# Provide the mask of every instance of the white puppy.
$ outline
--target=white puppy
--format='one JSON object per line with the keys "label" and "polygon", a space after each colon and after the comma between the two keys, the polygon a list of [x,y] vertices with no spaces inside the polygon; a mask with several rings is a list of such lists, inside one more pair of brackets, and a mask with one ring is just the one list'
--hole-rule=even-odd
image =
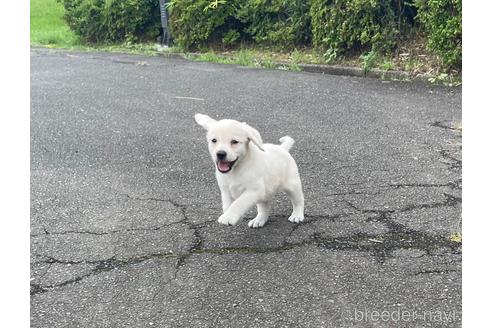
{"label": "white puppy", "polygon": [[218,219],[219,223],[227,225],[235,225],[252,205],[257,205],[257,216],[247,224],[253,228],[260,228],[267,222],[270,211],[269,203],[278,191],[286,192],[292,203],[294,209],[288,220],[294,223],[298,223],[304,220],[304,198],[297,166],[293,158],[288,152],[295,142],[291,137],[285,136],[280,139],[281,145],[263,144],[259,132],[245,123],[227,119],[217,121],[206,115],[196,114],[195,121],[206,130],[209,151],[216,166],[216,177],[221,193],[223,213]]}

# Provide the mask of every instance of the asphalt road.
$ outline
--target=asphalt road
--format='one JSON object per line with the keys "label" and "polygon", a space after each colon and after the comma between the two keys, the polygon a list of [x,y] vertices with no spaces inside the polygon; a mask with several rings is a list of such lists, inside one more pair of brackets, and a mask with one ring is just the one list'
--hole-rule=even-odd
{"label": "asphalt road", "polygon": [[[449,237],[461,229],[461,135],[457,126],[461,120],[461,90],[414,83],[384,82],[377,80],[229,66],[172,59],[100,53],[81,53],[32,49],[31,54],[31,327],[461,327],[461,244]],[[232,118],[245,121],[259,130],[265,142],[275,142],[287,133],[297,141],[291,152],[298,163],[306,199],[306,222],[296,225],[287,221],[291,206],[283,194],[276,199],[272,220],[262,229],[248,229],[246,219],[234,228],[216,223],[222,207],[203,131],[192,119],[196,111],[218,118]]]}

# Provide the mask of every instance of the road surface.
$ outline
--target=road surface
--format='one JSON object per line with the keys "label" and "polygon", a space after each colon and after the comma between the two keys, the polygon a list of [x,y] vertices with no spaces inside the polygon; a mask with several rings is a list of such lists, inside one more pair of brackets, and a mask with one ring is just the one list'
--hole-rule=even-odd
{"label": "road surface", "polygon": [[[31,327],[456,327],[461,326],[461,244],[454,234],[461,232],[461,89],[408,83],[222,65],[173,59],[90,52],[85,53],[31,49]],[[204,132],[192,119],[197,111],[218,118],[232,118],[245,121],[260,131],[265,142],[275,142],[287,133],[297,141],[291,152],[298,164],[306,198],[306,222],[296,225],[287,221],[291,208],[285,195],[277,196],[271,221],[262,229],[247,228],[247,218],[234,228],[216,223],[222,207],[214,176],[214,166],[207,152]]]}

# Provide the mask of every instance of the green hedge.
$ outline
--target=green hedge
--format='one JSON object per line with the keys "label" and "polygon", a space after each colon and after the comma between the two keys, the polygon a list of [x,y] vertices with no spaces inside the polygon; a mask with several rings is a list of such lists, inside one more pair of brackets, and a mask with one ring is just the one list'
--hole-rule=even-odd
{"label": "green hedge", "polygon": [[158,4],[158,0],[58,0],[64,5],[65,11],[65,18],[70,28],[85,41],[91,43],[99,43],[129,41],[147,40],[154,39],[159,35],[160,20]]}
{"label": "green hedge", "polygon": [[290,47],[298,45],[308,45],[311,39],[311,33],[309,11],[309,1],[303,0],[246,0],[241,2],[237,12],[238,19],[244,23],[246,35],[257,43],[271,46]]}
{"label": "green hedge", "polygon": [[213,1],[207,0],[173,0],[169,2],[170,20],[170,30],[175,42],[185,49],[192,49],[208,45],[212,43],[220,43],[225,39],[226,43],[234,43],[239,37],[240,32],[236,29],[240,22],[235,16],[238,1],[233,1],[229,0],[224,3],[220,3],[215,6]]}
{"label": "green hedge", "polygon": [[396,37],[397,35],[395,15],[390,1],[366,0],[354,0],[350,1],[342,0],[311,0],[311,6],[310,13],[312,21],[313,41],[314,46],[325,51],[328,60],[333,59],[347,51],[354,49],[359,50],[366,48],[370,50],[382,52],[388,52],[393,49],[396,44]]}
{"label": "green hedge", "polygon": [[[175,43],[187,50],[206,48],[212,46],[234,46],[242,42],[292,49],[299,46],[314,47],[324,52],[328,61],[350,52],[390,53],[405,36],[415,29],[420,29],[426,34],[429,49],[442,59],[443,67],[449,68],[461,66],[461,13],[461,0],[169,0],[171,34]],[[158,0],[59,0],[65,5],[67,23],[84,41],[100,43],[143,40],[154,40],[159,32],[160,22]]]}
{"label": "green hedge", "polygon": [[332,1],[320,0],[224,0],[220,1],[202,0],[172,0],[169,7],[171,14],[172,34],[178,44],[186,49],[198,48],[219,42],[229,45],[242,41],[249,41],[254,43],[286,48],[313,44],[317,47],[329,52],[334,57],[354,48],[373,48],[383,52],[391,50],[395,46],[396,32],[396,19],[391,5],[392,1],[360,0],[336,0]]}
{"label": "green hedge", "polygon": [[432,51],[439,55],[445,67],[460,67],[462,59],[462,0],[416,0],[416,6],[418,10],[417,18],[421,23],[428,37],[428,48]]}
{"label": "green hedge", "polygon": [[229,46],[236,44],[243,40],[272,46],[287,47],[293,47],[297,45],[309,44],[311,38],[309,10],[309,3],[304,0],[231,0],[214,1],[208,0],[172,0],[169,5],[171,26],[171,33],[178,44],[186,49],[194,49],[219,43]]}

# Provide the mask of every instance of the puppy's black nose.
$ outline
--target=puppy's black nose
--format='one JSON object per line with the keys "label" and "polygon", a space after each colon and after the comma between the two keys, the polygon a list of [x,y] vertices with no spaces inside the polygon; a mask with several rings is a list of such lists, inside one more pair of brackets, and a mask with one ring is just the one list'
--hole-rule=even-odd
{"label": "puppy's black nose", "polygon": [[226,152],[221,150],[222,151],[218,151],[217,154],[216,153],[218,159],[220,160],[224,160],[226,158],[227,154]]}

